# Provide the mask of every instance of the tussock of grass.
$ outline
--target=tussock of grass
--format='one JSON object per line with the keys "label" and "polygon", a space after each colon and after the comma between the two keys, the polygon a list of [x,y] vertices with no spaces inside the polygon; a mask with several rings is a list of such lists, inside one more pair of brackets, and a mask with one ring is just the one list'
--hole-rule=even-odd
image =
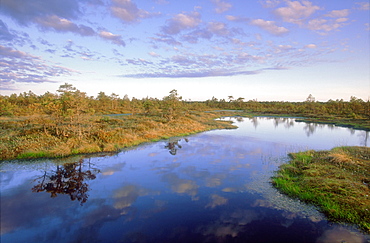
{"label": "tussock of grass", "polygon": [[366,232],[370,232],[370,148],[366,147],[338,147],[328,151],[309,151],[290,154],[291,160],[288,164],[283,164],[272,178],[272,182],[274,186],[284,193],[288,195],[319,206],[322,212],[326,214],[329,220],[357,224]]}

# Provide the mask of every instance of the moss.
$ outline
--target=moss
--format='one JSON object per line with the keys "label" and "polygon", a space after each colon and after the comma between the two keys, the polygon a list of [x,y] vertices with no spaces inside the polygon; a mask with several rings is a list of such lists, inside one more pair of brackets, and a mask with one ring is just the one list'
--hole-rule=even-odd
{"label": "moss", "polygon": [[308,151],[290,154],[291,160],[286,164],[281,165],[279,169],[272,178],[272,184],[282,192],[288,195],[316,205],[325,213],[330,220],[335,221],[351,223],[359,225],[364,231],[370,232],[369,222],[370,218],[370,186],[366,183],[370,177],[370,148],[366,147],[338,147],[328,151]]}

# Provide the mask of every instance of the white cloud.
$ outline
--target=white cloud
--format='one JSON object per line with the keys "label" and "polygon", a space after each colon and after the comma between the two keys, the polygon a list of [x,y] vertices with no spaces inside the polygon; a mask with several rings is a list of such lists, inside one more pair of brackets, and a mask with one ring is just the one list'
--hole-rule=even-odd
{"label": "white cloud", "polygon": [[298,1],[294,1],[286,0],[287,6],[278,8],[274,11],[274,14],[281,18],[283,21],[299,25],[301,28],[305,28],[317,32],[318,34],[325,35],[330,31],[337,30],[345,25],[348,20],[347,16],[350,14],[350,9],[334,10],[315,18],[314,15],[318,10],[324,10],[321,7],[313,5],[312,2],[305,0]]}
{"label": "white cloud", "polygon": [[245,22],[249,21],[249,18],[237,16],[227,15],[226,18],[227,20],[237,22]]}
{"label": "white cloud", "polygon": [[256,41],[257,40],[261,41],[263,39],[261,35],[261,34],[257,33],[258,34],[255,34]]}
{"label": "white cloud", "polygon": [[96,34],[94,30],[91,28],[87,26],[83,25],[78,25],[67,19],[54,15],[50,16],[42,17],[39,17],[35,18],[35,22],[39,24],[41,28],[46,29],[52,29],[58,32],[71,32],[84,36],[92,36]]}
{"label": "white cloud", "polygon": [[345,17],[349,15],[349,11],[348,9],[345,9],[341,10],[334,10],[330,12],[326,16],[334,18],[341,18]]}
{"label": "white cloud", "polygon": [[25,58],[30,57],[35,58],[29,55],[24,52],[16,50],[11,49],[13,48],[7,47],[0,45],[0,56],[11,58]]}
{"label": "white cloud", "polygon": [[59,76],[63,76],[72,74],[77,72],[67,68],[52,64],[51,65],[45,61],[40,58],[21,51],[15,50],[11,48],[0,45],[0,65],[2,68],[0,75],[0,82],[5,85],[1,85],[0,89],[4,90],[7,89],[12,89],[16,83],[37,83],[54,82],[52,79]]}
{"label": "white cloud", "polygon": [[317,48],[317,45],[313,44],[309,44],[304,47],[312,49]]}
{"label": "white cloud", "polygon": [[368,2],[358,2],[354,4],[358,5],[359,6],[355,9],[362,10],[370,10],[370,3]]}
{"label": "white cloud", "polygon": [[112,34],[111,32],[105,31],[101,31],[99,34],[100,37],[104,39],[109,40],[115,44],[123,46],[125,46],[125,42],[123,41],[121,36],[119,35]]}
{"label": "white cloud", "polygon": [[140,19],[145,18],[151,17],[157,15],[159,15],[159,13],[150,13],[147,11],[138,8],[137,5],[130,0],[113,0],[114,5],[110,8],[113,15],[118,18],[124,21],[125,22],[138,22]]}
{"label": "white cloud", "polygon": [[265,30],[274,35],[280,35],[288,33],[289,31],[288,29],[284,27],[280,27],[276,25],[274,21],[268,21],[261,19],[254,19],[250,21],[250,24],[253,25],[257,26]]}
{"label": "white cloud", "polygon": [[165,25],[162,29],[164,33],[169,34],[176,34],[182,31],[182,30],[194,28],[198,26],[201,22],[201,16],[199,12],[193,12],[188,14],[182,13],[176,15],[171,19],[167,21],[167,25]]}
{"label": "white cloud", "polygon": [[219,0],[212,0],[210,1],[216,5],[215,12],[218,13],[222,13],[227,11],[233,6],[230,3]]}
{"label": "white cloud", "polygon": [[282,53],[286,53],[294,49],[291,45],[277,45],[279,46],[275,46],[274,49],[274,53],[277,54]]}
{"label": "white cloud", "polygon": [[152,51],[153,52],[149,52],[148,54],[153,57],[157,57],[161,56],[157,53]]}
{"label": "white cloud", "polygon": [[339,18],[335,20],[337,23],[347,22],[349,19],[347,18]]}
{"label": "white cloud", "polygon": [[341,27],[346,23],[343,23],[349,19],[344,18],[340,18],[336,20],[329,20],[321,18],[316,18],[318,19],[315,19],[308,21],[307,25],[306,25],[308,29],[316,31],[321,34],[326,34],[326,33],[337,29]]}
{"label": "white cloud", "polygon": [[315,6],[309,1],[301,1],[303,2],[295,1],[286,1],[287,7],[283,7],[279,8],[274,11],[275,14],[283,19],[283,21],[291,23],[299,24],[303,24],[303,21],[309,17],[316,12],[316,11],[321,9],[320,7],[316,6]]}
{"label": "white cloud", "polygon": [[210,22],[208,25],[207,29],[212,33],[222,36],[225,36],[229,34],[231,32],[226,28],[226,24],[225,23],[217,22]]}
{"label": "white cloud", "polygon": [[260,0],[259,3],[265,8],[271,8],[275,7],[279,4],[280,4],[281,1],[279,0]]}

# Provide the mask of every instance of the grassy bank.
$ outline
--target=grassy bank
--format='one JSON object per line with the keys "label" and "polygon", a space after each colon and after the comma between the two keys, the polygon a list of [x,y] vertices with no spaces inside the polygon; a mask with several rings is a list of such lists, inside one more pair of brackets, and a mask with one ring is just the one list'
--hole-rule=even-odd
{"label": "grassy bank", "polygon": [[197,112],[179,117],[170,121],[159,116],[146,116],[142,115],[126,116],[117,116],[111,117],[95,115],[85,117],[83,124],[73,126],[69,123],[63,124],[57,127],[52,124],[46,126],[44,121],[48,119],[47,116],[2,118],[0,121],[1,128],[0,135],[0,159],[2,160],[62,157],[76,154],[117,151],[123,148],[132,146],[147,142],[175,136],[182,136],[208,130],[226,128],[236,128],[228,122],[213,120],[223,114]]}
{"label": "grassy bank", "polygon": [[308,151],[290,154],[291,159],[289,163],[281,165],[272,180],[274,186],[287,195],[298,198],[303,201],[317,205],[328,218],[331,221],[343,222],[356,224],[366,232],[370,233],[370,148],[366,147],[338,147],[328,151]]}

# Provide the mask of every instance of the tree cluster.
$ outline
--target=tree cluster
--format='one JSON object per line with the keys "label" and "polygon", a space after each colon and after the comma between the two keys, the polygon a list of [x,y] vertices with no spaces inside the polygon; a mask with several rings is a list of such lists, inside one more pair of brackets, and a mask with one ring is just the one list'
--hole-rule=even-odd
{"label": "tree cluster", "polygon": [[336,116],[349,118],[353,119],[370,118],[370,101],[364,101],[361,99],[352,96],[349,101],[344,101],[343,99],[331,100],[324,102],[315,101],[315,98],[310,94],[304,102],[295,102],[273,101],[264,101],[260,102],[255,100],[244,101],[243,97],[234,100],[233,96],[229,96],[229,100],[222,99],[218,100],[217,98],[213,97],[205,102],[208,107],[216,109],[233,109],[244,110],[252,112],[270,113],[277,114],[292,114],[318,116]]}

